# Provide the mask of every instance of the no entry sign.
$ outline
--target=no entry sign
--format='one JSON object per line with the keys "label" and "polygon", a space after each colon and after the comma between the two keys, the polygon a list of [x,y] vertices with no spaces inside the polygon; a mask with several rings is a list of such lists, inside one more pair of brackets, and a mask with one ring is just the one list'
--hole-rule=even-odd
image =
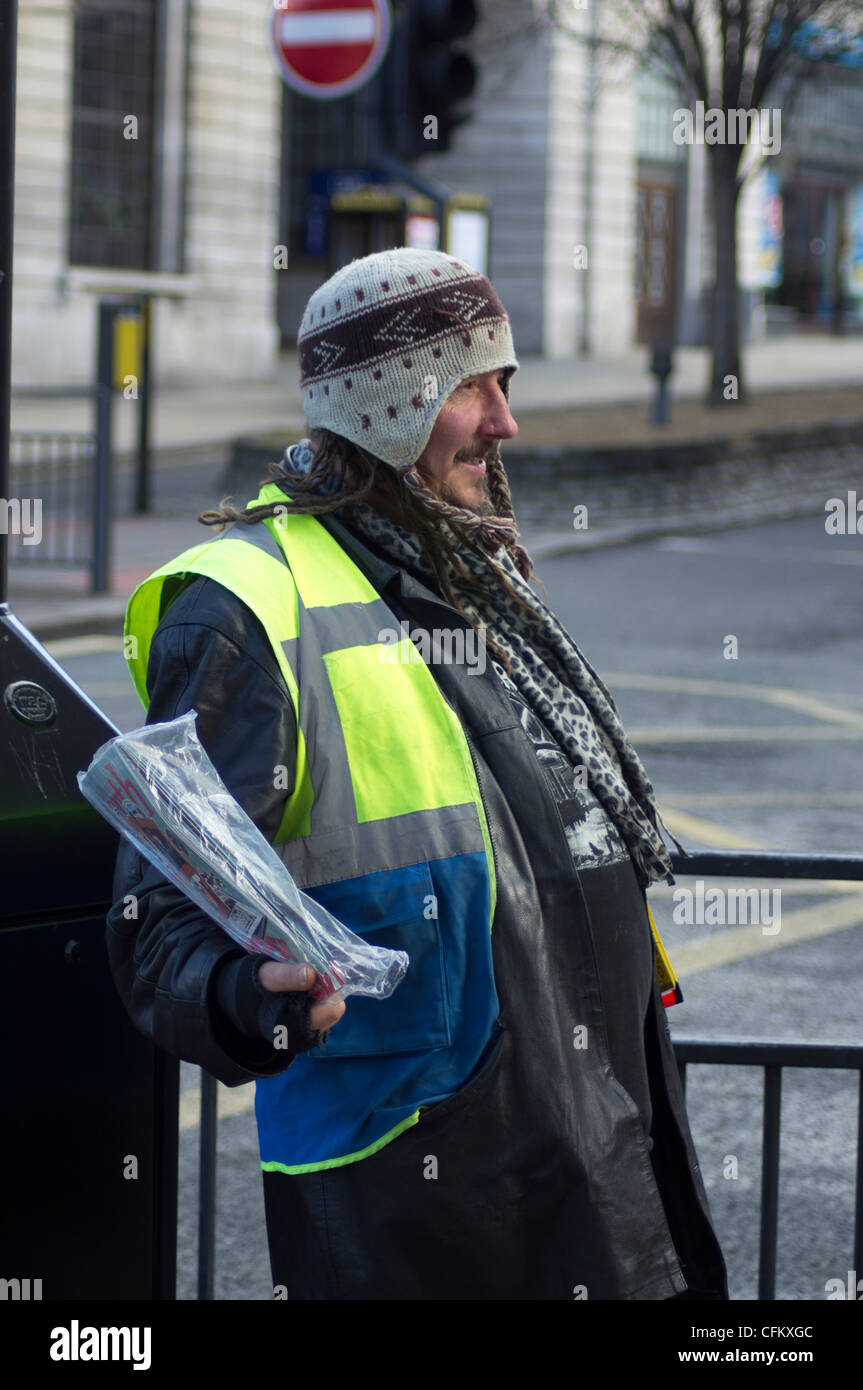
{"label": "no entry sign", "polygon": [[342,97],[362,87],[373,75],[385,56],[391,29],[390,0],[273,0],[272,40],[283,80],[295,90],[305,95],[321,99]]}

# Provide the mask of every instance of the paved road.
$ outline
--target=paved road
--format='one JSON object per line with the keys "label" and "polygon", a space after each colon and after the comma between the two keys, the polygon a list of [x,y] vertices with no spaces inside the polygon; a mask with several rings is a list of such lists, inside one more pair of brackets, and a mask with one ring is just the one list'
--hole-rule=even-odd
{"label": "paved road", "polygon": [[[688,847],[754,847],[859,853],[863,844],[863,793],[859,775],[863,720],[863,639],[858,618],[863,542],[859,537],[827,537],[822,517],[691,537],[683,536],[548,561],[540,567],[551,604],[615,694],[622,717],[654,780],[667,823]],[[683,907],[664,886],[651,890],[653,909],[684,983],[686,1000],[669,1015],[675,1033],[689,1036],[862,1041],[859,1004],[863,962],[863,893],[849,885],[796,884],[760,901],[780,911],[778,932],[762,930],[767,923],[692,925],[671,920]],[[784,1083],[778,1297],[823,1300],[827,1279],[845,1278],[850,1267],[857,1079],[851,1075],[790,1072]],[[755,1071],[697,1067],[689,1075],[689,1104],[702,1166],[729,1263],[733,1298],[755,1297],[760,1165],[761,1078]],[[264,1299],[270,1295],[250,1086],[221,1092],[220,1200],[217,1298]],[[143,722],[115,641],[105,637],[50,644],[71,673],[123,730]],[[184,1066],[180,1297],[194,1297],[194,1068]]]}

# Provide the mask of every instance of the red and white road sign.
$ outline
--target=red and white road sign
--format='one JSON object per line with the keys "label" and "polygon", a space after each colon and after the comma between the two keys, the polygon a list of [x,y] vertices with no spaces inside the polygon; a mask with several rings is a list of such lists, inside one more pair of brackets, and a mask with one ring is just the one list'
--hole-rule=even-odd
{"label": "red and white road sign", "polygon": [[362,87],[373,75],[385,56],[391,29],[390,0],[273,0],[271,36],[283,80],[294,89],[308,96],[324,99],[342,97]]}

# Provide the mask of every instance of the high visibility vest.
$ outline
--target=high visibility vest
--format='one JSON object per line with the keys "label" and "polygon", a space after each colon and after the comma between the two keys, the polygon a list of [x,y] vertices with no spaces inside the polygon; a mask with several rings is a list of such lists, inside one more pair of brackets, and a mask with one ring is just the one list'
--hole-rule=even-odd
{"label": "high visibility vest", "polygon": [[[388,1001],[352,997],[324,1047],[300,1055],[284,1073],[255,1085],[262,1167],[293,1173],[360,1160],[418,1121],[421,1109],[458,1091],[479,1060],[499,1012],[489,941],[496,899],[495,868],[489,832],[471,752],[460,722],[407,635],[394,642],[400,622],[335,538],[313,517],[286,513],[252,525],[235,524],[218,537],[191,548],[150,575],[129,598],[125,631],[130,673],[145,708],[150,703],[145,681],[152,637],[179,576],[209,575],[242,600],[264,625],[292,702],[297,726],[296,775],[273,845],[298,884],[352,930],[380,945],[406,950],[411,961],[407,974]],[[265,484],[254,505],[287,500],[277,483]],[[279,770],[262,767],[261,778],[274,777]]]}

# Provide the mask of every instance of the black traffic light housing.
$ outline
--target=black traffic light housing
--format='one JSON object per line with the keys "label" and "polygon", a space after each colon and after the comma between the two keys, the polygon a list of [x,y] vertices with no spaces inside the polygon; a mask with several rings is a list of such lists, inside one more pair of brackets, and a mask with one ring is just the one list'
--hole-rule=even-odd
{"label": "black traffic light housing", "polygon": [[458,44],[474,30],[478,16],[475,0],[405,0],[395,9],[393,45],[383,75],[386,119],[384,137],[390,151],[403,159],[448,150],[453,130],[470,117],[460,106],[473,93],[477,76],[475,62]]}

